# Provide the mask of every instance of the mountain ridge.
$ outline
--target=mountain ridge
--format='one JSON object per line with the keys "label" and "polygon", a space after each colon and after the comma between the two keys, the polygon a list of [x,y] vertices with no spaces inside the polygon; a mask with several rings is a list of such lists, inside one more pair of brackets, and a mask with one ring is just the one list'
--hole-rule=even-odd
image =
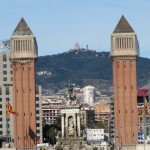
{"label": "mountain ridge", "polygon": [[[48,90],[49,89],[55,91],[57,91],[62,88],[68,87],[69,84],[74,83],[78,86],[82,87],[90,84],[94,86],[101,91],[103,90],[106,91],[111,87],[112,87],[112,65],[111,60],[109,56],[109,52],[98,52],[91,50],[82,51],[80,50],[75,50],[77,51],[73,51],[65,52],[60,54],[41,56],[38,59],[36,65],[36,82],[39,86],[40,84],[44,90]],[[146,58],[140,57],[137,60],[137,81],[138,88],[139,88],[145,85],[149,82],[150,78],[150,59]]]}

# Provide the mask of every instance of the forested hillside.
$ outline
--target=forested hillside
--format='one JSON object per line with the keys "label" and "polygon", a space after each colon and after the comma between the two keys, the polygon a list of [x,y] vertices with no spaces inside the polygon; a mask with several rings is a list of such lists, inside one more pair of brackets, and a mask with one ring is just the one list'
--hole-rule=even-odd
{"label": "forested hillside", "polygon": [[[41,87],[44,89],[52,89],[56,91],[61,88],[67,87],[69,84],[74,83],[78,86],[82,87],[90,84],[101,90],[108,90],[112,85],[112,66],[110,57],[108,52],[85,51],[74,51],[72,52],[67,52],[60,54],[48,56],[42,56],[38,58],[36,66],[36,83],[43,86]],[[137,61],[137,73],[138,87],[141,87],[148,83],[150,79],[150,59],[146,58],[139,57]]]}

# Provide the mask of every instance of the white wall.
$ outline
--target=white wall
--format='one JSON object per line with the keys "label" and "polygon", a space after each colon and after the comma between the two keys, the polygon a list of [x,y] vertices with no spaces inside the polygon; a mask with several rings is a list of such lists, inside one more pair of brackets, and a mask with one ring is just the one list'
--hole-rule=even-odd
{"label": "white wall", "polygon": [[91,141],[94,140],[92,141],[96,140],[94,141],[99,140],[104,140],[104,129],[86,129],[86,134],[87,140]]}

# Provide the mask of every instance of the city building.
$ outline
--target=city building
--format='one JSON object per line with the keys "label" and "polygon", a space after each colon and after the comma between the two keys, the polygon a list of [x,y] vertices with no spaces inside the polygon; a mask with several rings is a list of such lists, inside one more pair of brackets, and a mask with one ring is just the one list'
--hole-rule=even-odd
{"label": "city building", "polygon": [[110,104],[108,103],[103,102],[103,103],[96,104],[94,108],[95,112],[95,122],[96,122],[101,126],[107,127],[108,129],[110,122]]}
{"label": "city building", "polygon": [[149,127],[150,121],[150,109],[149,105],[150,107],[149,96],[149,89],[147,88],[140,88],[142,89],[138,89],[137,92],[137,102],[138,106],[137,104],[138,112],[138,136],[139,144],[142,140],[143,142],[141,143],[144,143],[144,140],[148,140],[146,141],[150,142],[150,125]]}
{"label": "city building", "polygon": [[115,132],[114,129],[115,129],[114,124],[114,99],[112,96],[110,99],[110,104],[109,102],[110,106],[110,118],[109,131],[111,143],[114,143],[115,140],[114,137],[115,134],[113,133]]}
{"label": "city building", "polygon": [[137,101],[137,91],[136,70],[136,60],[139,55],[139,47],[137,37],[134,31],[127,21],[124,16],[122,16],[114,31],[111,36],[111,47],[110,56],[112,61],[113,75],[114,100],[114,105],[115,127],[115,144],[117,148],[123,147],[123,148],[135,146],[138,142],[138,122]]}
{"label": "city building", "polygon": [[[1,144],[0,148],[5,142],[10,143],[8,142],[13,141],[14,134],[14,130],[13,121],[14,116],[11,113],[8,117],[7,115],[6,108],[6,104],[9,102],[13,107],[13,95],[12,90],[13,86],[12,81],[12,65],[9,60],[10,54],[10,48],[7,44],[8,47],[5,46],[0,48],[1,52],[0,53],[0,146]],[[1,41],[4,42],[6,41]]]}
{"label": "city building", "polygon": [[60,117],[60,111],[62,106],[64,106],[64,105],[63,101],[58,99],[53,99],[51,96],[51,99],[48,95],[48,97],[45,97],[42,101],[42,115],[43,113],[42,117],[43,123],[46,124],[50,125],[56,123],[58,117]]}
{"label": "city building", "polygon": [[104,134],[104,129],[88,129],[87,127],[86,132],[86,138],[87,142],[93,142],[96,141],[94,142],[98,141],[96,142],[104,141],[104,137],[105,133]]}
{"label": "city building", "polygon": [[31,30],[28,26],[24,19],[22,18],[13,33],[10,39],[11,41],[11,50],[10,59],[12,63],[13,73],[13,97],[14,107],[16,111],[16,114],[14,118],[14,146],[18,148],[33,148],[36,144],[36,103],[35,82],[35,62],[37,57],[37,46],[36,39]]}
{"label": "city building", "polygon": [[36,143],[43,143],[43,127],[42,124],[43,126],[42,121],[42,95],[41,91],[42,93],[41,86],[37,86],[36,84],[36,134],[37,138],[36,136],[37,140],[36,138]]}
{"label": "city building", "polygon": [[95,92],[95,87],[88,85],[90,86],[86,86],[83,88],[84,98],[84,102],[91,104],[95,103],[94,102]]}
{"label": "city building", "polygon": [[93,108],[86,103],[82,103],[84,104],[81,104],[80,113],[81,127],[84,127],[81,129],[88,127],[90,125],[94,125],[95,123],[95,113]]}

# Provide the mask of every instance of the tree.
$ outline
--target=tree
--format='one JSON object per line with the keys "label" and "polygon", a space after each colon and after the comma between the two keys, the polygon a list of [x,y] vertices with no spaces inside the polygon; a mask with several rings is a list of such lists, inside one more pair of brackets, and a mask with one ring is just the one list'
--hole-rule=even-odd
{"label": "tree", "polygon": [[56,138],[57,132],[56,128],[52,127],[51,127],[48,132],[49,133],[47,133],[52,145],[54,145],[56,141]]}

